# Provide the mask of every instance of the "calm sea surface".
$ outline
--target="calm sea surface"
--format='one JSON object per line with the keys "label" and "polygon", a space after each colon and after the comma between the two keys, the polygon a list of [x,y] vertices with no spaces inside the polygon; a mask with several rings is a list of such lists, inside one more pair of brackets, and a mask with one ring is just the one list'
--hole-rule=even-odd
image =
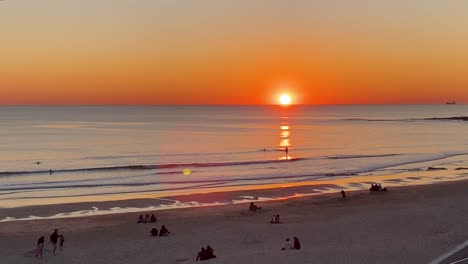
{"label": "calm sea surface", "polygon": [[455,176],[462,178],[468,173],[462,167],[468,167],[468,121],[446,119],[430,119],[468,116],[468,105],[399,105],[392,106],[296,106],[287,108],[271,106],[190,106],[107,107],[0,107],[0,207],[11,207],[23,205],[57,203],[61,201],[100,200],[104,197],[126,197],[132,194],[190,193],[198,191],[211,192],[235,185],[238,190],[248,186],[281,183],[292,183],[329,180],[366,176],[371,181],[379,181],[379,175],[395,175],[395,184],[407,184],[407,180],[398,177],[402,172],[425,171],[433,165],[451,170]]}

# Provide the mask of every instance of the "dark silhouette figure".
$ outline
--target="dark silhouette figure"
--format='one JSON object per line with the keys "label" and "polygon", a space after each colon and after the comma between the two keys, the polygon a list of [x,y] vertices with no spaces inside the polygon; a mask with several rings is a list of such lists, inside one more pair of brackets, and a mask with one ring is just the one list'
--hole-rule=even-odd
{"label": "dark silhouette figure", "polygon": [[150,232],[152,236],[158,236],[158,231],[156,227],[153,227]]}
{"label": "dark silhouette figure", "polygon": [[285,150],[286,155],[288,155],[288,147],[286,147]]}
{"label": "dark silhouette figure", "polygon": [[49,171],[50,176],[51,175],[53,174],[53,170],[51,168]]}
{"label": "dark silhouette figure", "polygon": [[39,165],[42,163],[39,161],[37,161],[36,164]]}
{"label": "dark silhouette figure", "polygon": [[280,216],[278,213],[277,215],[273,215],[272,219],[271,219],[270,223],[275,224],[280,223]]}
{"label": "dark silhouette figure", "polygon": [[155,216],[153,215],[155,214],[152,214],[150,220],[151,223],[155,223],[157,220]]}
{"label": "dark silhouette figure", "polygon": [[206,249],[203,247],[202,246],[201,251],[198,252],[196,259],[196,261],[200,261],[207,260],[214,258],[216,258],[216,255],[214,255],[214,251],[212,247],[208,245]]}
{"label": "dark silhouette figure", "polygon": [[372,184],[370,188],[369,189],[370,192],[377,192],[382,191],[386,192],[387,190],[387,188],[384,188],[380,185],[382,184]]}
{"label": "dark silhouette figure", "polygon": [[170,232],[168,230],[165,226],[166,225],[162,225],[159,235],[160,236],[169,236]]}
{"label": "dark silhouette figure", "polygon": [[294,237],[293,245],[294,249],[298,250],[302,247],[301,246],[299,239],[296,237]]}
{"label": "dark silhouette figure", "polygon": [[140,215],[138,218],[137,223],[143,223],[143,215]]}
{"label": "dark silhouette figure", "polygon": [[42,236],[38,239],[37,246],[35,253],[35,257],[40,257],[42,260],[43,254],[43,249],[45,241],[45,240],[44,236]]}
{"label": "dark silhouette figure", "polygon": [[59,247],[60,251],[62,251],[64,246],[64,243],[65,239],[63,234],[64,233],[60,234],[58,238],[59,238]]}
{"label": "dark silhouette figure", "polygon": [[346,194],[344,190],[341,190],[342,199],[343,198],[347,197],[346,196]]}
{"label": "dark silhouette figure", "polygon": [[150,221],[150,217],[149,214],[146,214],[145,216],[144,223],[146,223]]}
{"label": "dark silhouette figure", "polygon": [[257,206],[252,202],[251,201],[249,208],[250,211],[254,211],[254,212],[261,209],[261,207]]}
{"label": "dark silhouette figure", "polygon": [[201,251],[198,252],[196,259],[196,261],[199,261],[206,260],[206,251],[204,247],[203,248],[202,246]]}
{"label": "dark silhouette figure", "polygon": [[50,242],[53,246],[53,254],[56,255],[57,244],[59,235],[58,234],[58,229],[55,229],[51,236],[50,237]]}
{"label": "dark silhouette figure", "polygon": [[207,257],[206,259],[216,258],[216,255],[214,255],[214,251],[213,248],[211,248],[208,244],[206,251],[206,257]]}

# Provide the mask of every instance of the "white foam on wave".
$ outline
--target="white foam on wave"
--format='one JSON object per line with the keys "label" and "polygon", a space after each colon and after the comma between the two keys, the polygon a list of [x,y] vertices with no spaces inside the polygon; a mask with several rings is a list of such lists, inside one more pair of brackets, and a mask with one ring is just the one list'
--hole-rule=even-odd
{"label": "white foam on wave", "polygon": [[7,217],[0,220],[0,222],[22,221],[35,220],[58,219],[93,216],[108,215],[112,214],[131,213],[164,210],[169,209],[188,208],[197,207],[216,206],[230,204],[228,203],[213,202],[211,203],[202,203],[194,201],[188,202],[184,202],[176,201],[172,204],[166,204],[155,206],[141,207],[114,207],[107,209],[100,209],[97,207],[93,207],[89,210],[83,210],[64,213],[60,213],[48,216],[37,216],[31,215],[27,217],[18,218],[12,217]]}

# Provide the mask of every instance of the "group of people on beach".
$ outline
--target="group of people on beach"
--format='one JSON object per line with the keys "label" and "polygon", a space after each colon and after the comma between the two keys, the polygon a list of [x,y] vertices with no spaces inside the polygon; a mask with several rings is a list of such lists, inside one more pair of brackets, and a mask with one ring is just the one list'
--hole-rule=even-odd
{"label": "group of people on beach", "polygon": [[293,241],[294,239],[293,243],[291,243],[289,238],[287,238],[285,243],[281,248],[281,250],[297,250],[301,249],[301,245],[299,240],[296,236],[295,238],[294,236]]}
{"label": "group of people on beach", "polygon": [[275,224],[281,223],[280,220],[280,216],[278,213],[277,215],[273,215],[272,219],[271,219],[270,223]]}
{"label": "group of people on beach", "polygon": [[162,225],[161,229],[160,229],[158,233],[158,229],[155,227],[152,228],[150,232],[151,236],[169,236],[170,234],[169,230],[164,226],[166,225]]}
{"label": "group of people on beach", "polygon": [[207,260],[214,258],[216,258],[216,255],[214,255],[214,251],[212,247],[209,245],[207,245],[206,250],[203,246],[201,249],[198,253],[196,259],[196,261],[200,261]]}
{"label": "group of people on beach", "polygon": [[385,188],[382,187],[380,183],[378,184],[371,184],[371,187],[369,189],[370,192],[385,191],[387,191],[387,190],[386,186]]}
{"label": "group of people on beach", "polygon": [[[57,247],[59,247],[59,250],[62,251],[64,246],[65,239],[63,233],[59,234],[57,229],[55,229],[53,233],[50,236],[50,243],[52,244],[53,250],[53,255],[57,255]],[[41,258],[42,260],[43,256],[43,251],[45,242],[45,238],[46,237],[42,236],[38,239],[35,253],[35,257]]]}
{"label": "group of people on beach", "polygon": [[151,216],[150,218],[149,214],[146,214],[144,218],[143,219],[143,214],[138,217],[137,223],[153,223],[157,222],[157,219],[153,213]]}

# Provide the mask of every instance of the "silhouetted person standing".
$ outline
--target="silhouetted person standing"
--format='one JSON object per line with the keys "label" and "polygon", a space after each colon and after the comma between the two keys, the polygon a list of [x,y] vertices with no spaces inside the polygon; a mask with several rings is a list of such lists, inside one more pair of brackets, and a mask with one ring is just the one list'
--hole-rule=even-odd
{"label": "silhouetted person standing", "polygon": [[41,259],[43,258],[43,254],[44,240],[45,240],[44,236],[41,236],[38,240],[37,245],[36,252],[35,250],[35,255],[36,257],[40,257]]}
{"label": "silhouetted person standing", "polygon": [[59,235],[58,234],[58,229],[55,229],[53,233],[50,237],[50,242],[52,243],[53,247],[53,254],[56,255],[57,244]]}
{"label": "silhouetted person standing", "polygon": [[59,247],[60,251],[62,251],[64,246],[64,243],[65,239],[63,233],[59,235]]}
{"label": "silhouetted person standing", "polygon": [[344,199],[346,196],[345,192],[343,191],[345,190],[341,190],[341,194]]}

